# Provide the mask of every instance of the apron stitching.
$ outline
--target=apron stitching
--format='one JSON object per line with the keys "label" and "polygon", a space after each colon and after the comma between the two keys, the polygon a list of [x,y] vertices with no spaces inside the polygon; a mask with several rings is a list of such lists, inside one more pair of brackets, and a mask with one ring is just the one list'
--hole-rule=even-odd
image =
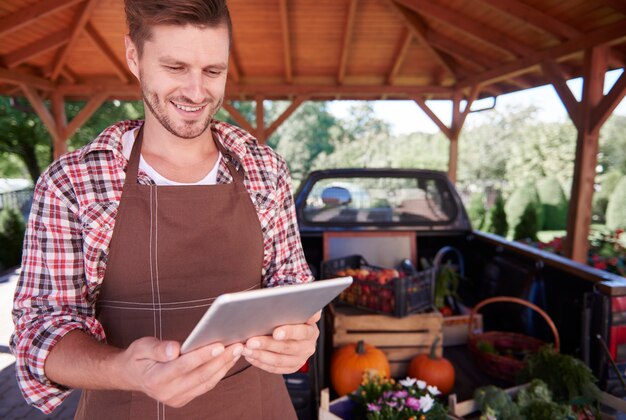
{"label": "apron stitching", "polygon": [[[153,232],[152,226],[153,220],[152,201],[153,203],[152,196],[152,185],[150,191],[150,221],[151,225],[150,230],[150,238],[149,242],[150,242],[149,248],[150,256],[150,277],[151,281],[152,301],[152,305],[155,306],[154,287],[153,273],[152,260],[152,246],[153,248],[152,239]],[[156,337],[156,313],[153,313],[153,320],[154,334]]]}
{"label": "apron stitching", "polygon": [[162,320],[161,301],[159,280],[158,265],[158,188],[156,185],[154,189],[155,193],[155,250],[155,255],[154,260],[156,279],[156,287],[158,303],[159,319],[159,340],[163,340],[162,331]]}

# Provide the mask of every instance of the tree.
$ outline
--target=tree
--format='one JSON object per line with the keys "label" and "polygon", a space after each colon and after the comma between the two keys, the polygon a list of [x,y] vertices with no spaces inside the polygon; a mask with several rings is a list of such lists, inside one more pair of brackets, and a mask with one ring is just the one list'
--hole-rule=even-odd
{"label": "tree", "polygon": [[539,229],[546,230],[561,230],[566,228],[568,206],[568,202],[561,186],[556,178],[552,177],[548,177],[538,181],[536,189],[537,189],[540,204],[542,208],[543,222]]}
{"label": "tree", "polygon": [[606,220],[606,212],[610,197],[618,183],[624,174],[617,170],[610,170],[609,172],[596,176],[596,182],[599,184],[597,189],[593,196],[593,202],[592,204],[594,221],[604,223]]}
{"label": "tree", "polygon": [[532,184],[528,183],[515,190],[506,203],[505,207],[510,234],[514,235],[518,225],[522,222],[522,217],[529,207],[536,212],[535,219],[538,226],[542,226],[541,208],[538,195],[536,189]]}
{"label": "tree", "polygon": [[506,213],[505,208],[505,203],[503,199],[501,194],[498,194],[494,204],[490,210],[487,219],[485,230],[491,233],[505,237],[508,232],[508,226]]}
{"label": "tree", "polygon": [[6,268],[16,266],[21,263],[22,247],[25,230],[25,223],[22,214],[16,208],[10,207],[6,207],[0,211],[0,263]]}
{"label": "tree", "polygon": [[615,188],[610,197],[606,213],[606,227],[612,230],[620,228],[622,229],[626,229],[626,176],[623,176]]}
{"label": "tree", "polygon": [[482,230],[485,225],[486,211],[484,204],[484,198],[483,194],[478,193],[472,195],[469,202],[467,209],[470,220],[474,229],[478,230]]}
{"label": "tree", "polygon": [[524,209],[518,223],[514,228],[513,236],[513,240],[526,240],[537,241],[537,233],[539,230],[539,224],[537,205],[534,203],[529,202]]}

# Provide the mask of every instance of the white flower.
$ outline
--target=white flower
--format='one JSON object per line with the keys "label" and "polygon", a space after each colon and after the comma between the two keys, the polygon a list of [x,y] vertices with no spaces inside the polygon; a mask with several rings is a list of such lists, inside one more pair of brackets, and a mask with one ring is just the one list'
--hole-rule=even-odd
{"label": "white flower", "polygon": [[425,395],[425,396],[419,398],[420,409],[425,413],[429,411],[432,407],[434,403],[434,399],[429,395]]}
{"label": "white flower", "polygon": [[418,389],[422,390],[426,388],[427,385],[425,381],[419,380],[417,380],[417,385]]}
{"label": "white flower", "polygon": [[438,390],[437,386],[432,386],[428,385],[427,388],[428,392],[434,396],[441,394],[441,391]]}
{"label": "white flower", "polygon": [[399,381],[402,386],[407,387],[407,388],[412,386],[415,384],[416,380],[417,379],[413,378],[407,376],[407,378]]}

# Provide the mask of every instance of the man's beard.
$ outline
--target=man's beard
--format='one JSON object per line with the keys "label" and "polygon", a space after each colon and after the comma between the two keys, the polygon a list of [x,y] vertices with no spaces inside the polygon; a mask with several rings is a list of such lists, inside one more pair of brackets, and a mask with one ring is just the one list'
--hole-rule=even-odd
{"label": "man's beard", "polygon": [[167,131],[180,138],[191,139],[198,137],[207,130],[215,114],[223,102],[223,97],[211,108],[214,102],[210,99],[203,101],[209,109],[207,116],[203,121],[193,120],[183,120],[182,125],[176,126],[170,118],[163,106],[167,107],[167,102],[173,101],[180,104],[185,104],[189,106],[195,106],[194,102],[183,96],[171,97],[166,99],[165,104],[160,103],[158,95],[154,92],[149,92],[143,84],[141,88],[145,104],[152,114]]}

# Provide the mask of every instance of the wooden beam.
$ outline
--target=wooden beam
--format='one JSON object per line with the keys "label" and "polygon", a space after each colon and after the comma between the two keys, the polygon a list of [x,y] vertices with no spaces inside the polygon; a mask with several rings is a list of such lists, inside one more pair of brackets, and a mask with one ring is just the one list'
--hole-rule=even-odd
{"label": "wooden beam", "polygon": [[620,77],[615,83],[609,92],[592,111],[590,126],[591,131],[599,130],[609,117],[617,106],[619,105],[626,94],[626,68],[622,73]]}
{"label": "wooden beam", "polygon": [[394,62],[392,69],[387,78],[387,84],[393,85],[396,77],[400,70],[413,40],[414,36],[409,30],[405,30],[400,44],[396,50]]}
{"label": "wooden beam", "polygon": [[358,0],[350,0],[349,8],[345,26],[344,31],[344,36],[342,46],[340,62],[337,79],[339,84],[343,84],[346,73],[346,71],[351,42],[354,26]]}
{"label": "wooden beam", "polygon": [[68,55],[69,51],[73,48],[92,14],[99,0],[86,0],[82,7],[80,8],[72,25],[71,36],[66,46],[58,53],[52,66],[51,79],[56,80],[60,74]]}
{"label": "wooden beam", "polygon": [[567,85],[565,77],[558,64],[547,61],[542,63],[542,69],[545,76],[551,84],[564,105],[573,123],[577,128],[580,127],[580,105]]}
{"label": "wooden beam", "polygon": [[460,104],[462,97],[462,92],[455,93],[453,101],[458,101],[456,108],[455,114],[453,114],[452,126],[451,128],[453,132],[456,132],[456,136],[458,137],[470,112],[472,104],[478,96],[481,90],[480,86],[477,85],[472,87],[469,94],[466,99],[466,105],[463,111],[460,110]]}
{"label": "wooden beam", "polygon": [[458,58],[478,65],[484,68],[493,68],[499,64],[494,60],[484,56],[482,52],[471,47],[463,45],[452,39],[440,34],[430,31],[428,35],[428,39],[429,43],[440,50],[445,51],[449,54]]}
{"label": "wooden beam", "polygon": [[603,89],[605,73],[607,68],[607,47],[599,46],[585,52],[584,66],[583,93],[580,108],[581,122],[578,132],[572,188],[570,197],[567,225],[567,239],[564,244],[565,256],[584,264],[587,260],[588,238],[591,222],[592,208],[592,201],[596,171],[599,137],[599,127],[593,129],[591,122],[593,109],[599,104],[603,96]]}
{"label": "wooden beam", "polygon": [[89,119],[100,107],[108,98],[108,94],[104,92],[97,94],[91,98],[89,100],[83,107],[80,111],[71,121],[67,126],[65,133],[65,137],[69,139],[78,129],[86,123]]}
{"label": "wooden beam", "polygon": [[68,43],[71,35],[69,29],[63,29],[43,38],[9,53],[5,54],[2,58],[7,68],[11,69],[39,55],[59,47]]}
{"label": "wooden beam", "polygon": [[256,104],[256,129],[255,131],[257,140],[262,144],[266,144],[265,129],[265,121],[264,98],[260,95],[255,98]]}
{"label": "wooden beam", "polygon": [[265,131],[265,138],[268,139],[284,122],[288,118],[296,111],[301,104],[308,99],[306,96],[297,96],[292,102],[289,106]]}
{"label": "wooden beam", "polygon": [[92,41],[111,65],[116,75],[123,83],[131,83],[131,78],[128,74],[126,65],[119,59],[106,42],[91,23],[87,22],[85,26],[85,32]]}
{"label": "wooden beam", "polygon": [[292,83],[293,78],[292,63],[291,50],[290,35],[289,18],[287,0],[279,0],[280,13],[281,27],[282,31],[283,45],[283,55],[285,71],[285,79],[287,83]]}
{"label": "wooden beam", "polygon": [[417,97],[413,99],[416,103],[426,114],[438,127],[446,137],[450,139],[452,135],[450,128],[446,126],[432,110],[428,106],[423,98]]}
{"label": "wooden beam", "polygon": [[581,31],[573,27],[522,2],[517,0],[478,0],[484,3],[511,16],[542,30],[549,34],[558,36],[561,40],[575,38],[581,35]]}
{"label": "wooden beam", "polygon": [[626,15],[626,2],[625,4],[623,0],[601,0],[601,3],[602,2],[619,12],[624,15]]}
{"label": "wooden beam", "polygon": [[250,133],[254,133],[255,129],[252,126],[246,119],[230,102],[224,101],[222,106],[230,115],[233,120],[243,129]]}
{"label": "wooden beam", "polygon": [[48,91],[55,89],[55,84],[43,78],[34,75],[28,74],[15,70],[10,71],[9,69],[0,68],[0,82],[3,82],[18,86],[26,85],[36,89]]}
{"label": "wooden beam", "polygon": [[75,74],[66,66],[65,65],[61,72],[61,76],[63,76],[68,82],[73,83],[77,83],[78,78],[76,74]]}
{"label": "wooden beam", "polygon": [[63,141],[67,141],[65,129],[67,125],[67,119],[65,109],[65,104],[64,97],[56,91],[52,92],[51,99],[51,107],[52,115],[54,119],[56,128],[60,138]]}
{"label": "wooden beam", "polygon": [[456,73],[456,69],[454,63],[446,56],[434,48],[428,41],[428,36],[429,30],[425,22],[413,11],[396,3],[394,0],[388,0],[388,3],[394,12],[398,15],[420,43],[445,70],[456,80],[458,77]]}
{"label": "wooden beam", "polygon": [[30,5],[8,15],[0,18],[0,36],[6,35],[34,22],[39,19],[83,1],[84,0],[43,0],[35,4]]}
{"label": "wooden beam", "polygon": [[33,88],[27,85],[22,85],[22,91],[48,131],[53,141],[53,146],[56,152],[57,145],[61,143],[62,137],[59,132],[54,118],[48,109],[45,105],[43,100],[37,91]]}
{"label": "wooden beam", "polygon": [[595,46],[613,42],[621,39],[626,38],[626,18],[589,33],[585,34],[578,38],[567,41],[553,47],[534,52],[528,56],[486,71],[463,80],[458,83],[457,87],[463,88],[479,84],[483,85],[493,83],[508,78],[512,75],[525,72],[528,69],[538,65],[545,61],[557,61],[561,58]]}
{"label": "wooden beam", "polygon": [[398,3],[420,14],[424,14],[443,22],[453,25],[455,29],[459,30],[480,40],[508,54],[525,56],[531,53],[533,49],[510,37],[506,34],[491,28],[481,23],[475,21],[461,14],[439,5],[429,0],[393,0]]}

